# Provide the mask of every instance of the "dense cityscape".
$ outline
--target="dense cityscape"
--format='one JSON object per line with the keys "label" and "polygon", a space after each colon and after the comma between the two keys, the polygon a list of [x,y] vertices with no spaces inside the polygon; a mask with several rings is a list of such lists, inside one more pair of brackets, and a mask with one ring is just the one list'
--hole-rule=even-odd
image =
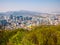
{"label": "dense cityscape", "polygon": [[[60,15],[54,14],[44,14],[34,15],[30,16],[32,15],[28,16],[30,15],[27,16],[23,15],[25,16],[19,15],[12,15],[12,14],[8,16],[6,15],[4,15],[0,16],[0,26],[1,26],[6,30],[7,29],[11,29],[9,30],[14,29],[21,28],[30,29],[34,26],[45,25],[56,25],[60,24]],[[43,15],[44,15],[44,16],[43,17]]]}
{"label": "dense cityscape", "polygon": [[60,45],[60,0],[0,0],[0,45]]}

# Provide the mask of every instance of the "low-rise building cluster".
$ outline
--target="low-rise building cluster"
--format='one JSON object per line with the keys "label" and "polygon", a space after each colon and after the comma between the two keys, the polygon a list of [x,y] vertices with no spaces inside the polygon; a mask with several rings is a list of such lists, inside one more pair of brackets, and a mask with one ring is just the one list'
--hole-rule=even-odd
{"label": "low-rise building cluster", "polygon": [[48,15],[44,17],[45,16],[15,16],[12,15],[8,16],[0,16],[0,26],[1,24],[4,28],[5,29],[14,29],[21,28],[30,29],[34,26],[45,25],[56,25],[60,24],[60,15]]}

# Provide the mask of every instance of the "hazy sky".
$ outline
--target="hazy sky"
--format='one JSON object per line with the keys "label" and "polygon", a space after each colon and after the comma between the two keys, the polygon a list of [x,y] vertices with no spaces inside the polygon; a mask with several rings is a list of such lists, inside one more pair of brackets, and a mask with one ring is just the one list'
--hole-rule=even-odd
{"label": "hazy sky", "polygon": [[60,0],[0,0],[0,12],[5,11],[10,11],[23,10],[27,10],[40,12],[44,12],[45,14],[45,12],[52,13],[50,12],[56,13],[54,12],[59,13],[60,13]]}

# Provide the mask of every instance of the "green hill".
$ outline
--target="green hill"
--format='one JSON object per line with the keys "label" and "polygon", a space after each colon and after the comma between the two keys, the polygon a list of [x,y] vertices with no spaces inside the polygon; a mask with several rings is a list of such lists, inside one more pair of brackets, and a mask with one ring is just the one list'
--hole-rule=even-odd
{"label": "green hill", "polygon": [[46,26],[42,25],[44,26],[40,26],[32,28],[30,31],[25,29],[21,29],[9,30],[1,30],[0,33],[0,45],[60,45],[60,25],[56,26]]}

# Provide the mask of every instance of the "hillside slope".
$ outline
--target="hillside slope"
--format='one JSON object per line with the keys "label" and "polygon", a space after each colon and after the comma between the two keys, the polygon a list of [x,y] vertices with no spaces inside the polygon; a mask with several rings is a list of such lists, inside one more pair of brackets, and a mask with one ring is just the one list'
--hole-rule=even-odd
{"label": "hillside slope", "polygon": [[34,27],[34,28],[30,30],[32,31],[30,31],[23,29],[10,30],[6,30],[0,31],[0,45],[60,45],[60,26],[39,26],[38,27]]}

